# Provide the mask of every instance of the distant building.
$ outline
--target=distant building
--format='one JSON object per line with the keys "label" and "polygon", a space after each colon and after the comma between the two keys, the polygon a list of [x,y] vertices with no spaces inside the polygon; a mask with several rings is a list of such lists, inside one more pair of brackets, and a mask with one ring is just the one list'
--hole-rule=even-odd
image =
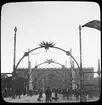
{"label": "distant building", "polygon": [[[94,72],[94,68],[83,68],[84,76],[84,83],[88,83],[93,81],[94,77],[94,73],[90,73],[90,72]],[[76,68],[74,69],[75,73],[75,77],[77,82],[80,81],[80,76],[78,68]],[[88,74],[88,72],[89,72],[89,73]]]}
{"label": "distant building", "polygon": [[[70,86],[71,79],[70,75],[71,77],[70,73],[71,75],[71,69],[69,68],[32,68],[32,74],[31,72],[33,82],[32,80],[32,82],[35,87],[40,88],[46,88],[47,86],[51,86],[53,88],[66,88]],[[91,85],[95,84],[94,79],[94,73],[84,73],[84,84],[88,86],[88,85],[92,86]],[[19,68],[17,71],[17,77],[20,78],[18,77],[23,77],[27,79],[29,75],[28,74],[28,69],[26,68]],[[74,68],[75,74],[75,82],[77,85],[80,84],[80,77],[78,68]],[[94,68],[83,68],[83,71],[86,72],[93,72],[94,70]]]}
{"label": "distant building", "polygon": [[[96,84],[94,81],[95,77],[94,79],[94,73],[91,72],[94,72],[94,68],[83,68],[84,76],[84,87],[87,88],[94,88]],[[76,84],[80,85],[80,76],[78,68],[76,68],[74,69],[75,73],[75,80]]]}
{"label": "distant building", "polygon": [[16,72],[17,74],[17,78],[24,77],[22,78],[28,79],[28,68],[18,68]]}

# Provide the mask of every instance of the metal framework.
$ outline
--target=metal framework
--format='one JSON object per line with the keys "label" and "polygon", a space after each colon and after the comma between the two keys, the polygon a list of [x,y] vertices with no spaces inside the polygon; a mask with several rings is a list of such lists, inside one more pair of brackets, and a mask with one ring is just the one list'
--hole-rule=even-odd
{"label": "metal framework", "polygon": [[[62,51],[66,53],[67,56],[69,56],[74,60],[78,67],[79,70],[80,68],[80,67],[78,63],[75,58],[71,55],[70,51],[67,51],[61,48],[54,46],[55,44],[52,42],[47,42],[45,43],[44,41],[40,43],[39,46],[41,47],[37,47],[29,51],[24,53],[24,54],[18,62],[14,69],[14,71],[12,73],[14,79],[16,75],[16,71],[18,66],[25,56],[26,57],[30,55],[28,54],[35,50],[42,48],[45,48],[45,50],[49,50],[49,48],[54,48]],[[30,76],[30,75],[29,74],[29,76]]]}
{"label": "metal framework", "polygon": [[39,43],[40,47],[37,47],[29,51],[24,53],[24,54],[19,61],[16,66],[15,68],[16,70],[18,66],[23,59],[23,58],[28,56],[28,54],[35,50],[42,48],[46,48],[44,49],[47,50],[50,48],[55,48],[60,50],[66,53],[66,55],[73,57],[72,58],[76,63],[78,67],[79,68],[80,68],[78,63],[74,57],[70,54],[70,51],[67,51],[61,48],[57,47],[56,48],[52,42],[47,43],[49,42],[44,43],[46,42],[44,42],[40,44]]}
{"label": "metal framework", "polygon": [[54,63],[59,65],[63,67],[61,68],[65,67],[65,66],[59,63],[54,61],[55,60],[49,59],[45,59],[47,60],[35,66],[35,68],[36,68],[41,65],[47,63],[49,64]]}

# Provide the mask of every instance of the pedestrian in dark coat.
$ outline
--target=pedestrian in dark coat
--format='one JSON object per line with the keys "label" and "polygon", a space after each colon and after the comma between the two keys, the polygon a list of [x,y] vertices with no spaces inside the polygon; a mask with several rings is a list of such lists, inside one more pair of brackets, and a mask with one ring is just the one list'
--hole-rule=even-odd
{"label": "pedestrian in dark coat", "polygon": [[52,93],[50,87],[48,87],[45,91],[46,99],[46,103],[52,102],[51,101],[51,97]]}

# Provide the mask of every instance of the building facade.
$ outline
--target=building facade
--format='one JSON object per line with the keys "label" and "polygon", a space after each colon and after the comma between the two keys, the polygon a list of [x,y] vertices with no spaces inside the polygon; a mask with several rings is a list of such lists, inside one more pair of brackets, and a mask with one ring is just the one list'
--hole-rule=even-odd
{"label": "building facade", "polygon": [[[32,78],[30,82],[32,82],[33,89],[34,88],[39,89],[43,88],[41,89],[44,89],[49,86],[52,88],[70,88],[72,85],[73,83],[74,88],[78,88],[76,87],[80,86],[80,77],[78,68],[74,68],[74,73],[75,75],[73,79],[72,74],[72,69],[70,68],[65,68],[61,67],[63,68],[33,68],[31,69],[31,73],[30,75]],[[84,84],[87,85],[94,84],[94,73],[89,73],[87,72],[92,72],[95,70],[92,68],[83,68],[83,71],[88,73],[84,73]],[[26,68],[19,68],[17,71],[17,76],[18,78],[21,77],[28,79],[29,75],[28,73],[28,69]],[[73,82],[72,80],[74,80],[74,84]]]}

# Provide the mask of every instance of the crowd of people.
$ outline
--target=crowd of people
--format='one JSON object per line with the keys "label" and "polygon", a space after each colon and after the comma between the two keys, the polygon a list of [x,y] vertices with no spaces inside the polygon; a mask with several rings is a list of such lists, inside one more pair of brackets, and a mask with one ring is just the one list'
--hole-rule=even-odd
{"label": "crowd of people", "polygon": [[[56,88],[53,92],[50,87],[46,87],[48,88],[44,91],[41,89],[39,92],[39,96],[37,100],[40,101],[42,101],[40,100],[44,97],[42,95],[44,92],[46,97],[45,102],[47,103],[51,103],[53,101],[51,100],[57,101],[59,99],[58,96],[58,89]],[[52,93],[54,93],[54,96],[52,96]]]}
{"label": "crowd of people", "polygon": [[[29,90],[29,88],[27,91],[26,87],[27,89],[26,85],[27,86],[26,82],[27,83],[25,80],[21,79],[21,78],[15,81],[12,81],[12,77],[8,77],[7,79],[1,81],[1,88],[2,86],[1,90],[2,96],[3,98],[8,97],[15,98],[19,97],[19,99],[21,95],[27,95],[32,97],[33,95],[37,95],[39,96],[37,100],[37,101],[41,101],[41,100],[43,97],[43,93],[44,93],[46,97],[45,102],[48,103],[54,101],[52,100],[57,101],[59,99],[59,95],[58,94],[62,95],[62,99],[65,100],[65,99],[70,100],[72,100],[73,95],[75,98],[76,96],[76,100],[79,100],[80,98],[80,91],[79,89],[75,89],[73,90],[70,88],[59,89],[57,88],[53,89],[53,87],[51,90],[51,87],[48,87],[44,90],[40,89],[36,90],[38,89]],[[95,91],[90,90],[86,90],[84,91],[85,95],[84,93],[85,96],[89,95],[89,98],[93,98],[94,95],[92,94],[95,93],[96,95]],[[52,93],[54,93],[54,96],[52,96]]]}
{"label": "crowd of people", "polygon": [[[54,90],[49,87],[46,89],[45,90],[43,93],[43,90],[40,90],[39,93],[38,101],[42,101],[43,96],[41,95],[44,93],[45,93],[46,98],[45,99],[46,104],[47,103],[51,103],[53,100],[56,101],[60,98],[58,94],[62,95],[62,99],[65,100],[65,99],[69,100],[73,100],[72,97],[75,97],[78,102],[80,98],[80,90],[78,89],[73,89],[73,90],[69,88],[63,89],[56,89],[58,88],[54,89]],[[87,90],[89,91],[86,91],[83,93],[84,97],[84,102],[86,102],[90,97],[92,99],[94,97],[93,92],[92,90]],[[87,100],[87,94],[89,96]],[[51,94],[54,93],[54,96]]]}

